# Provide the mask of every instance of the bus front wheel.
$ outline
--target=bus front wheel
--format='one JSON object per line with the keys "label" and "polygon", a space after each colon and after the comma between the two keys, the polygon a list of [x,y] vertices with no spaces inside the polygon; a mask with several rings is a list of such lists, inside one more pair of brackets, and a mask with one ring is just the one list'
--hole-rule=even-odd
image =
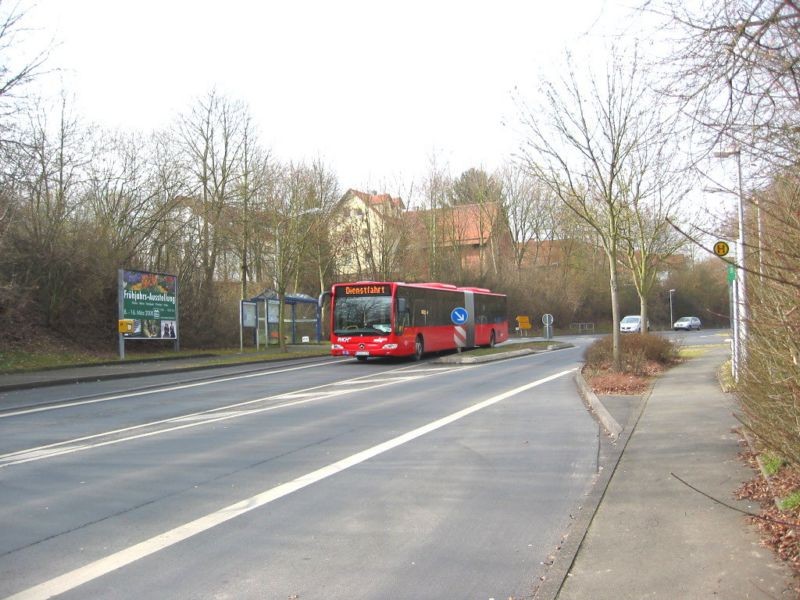
{"label": "bus front wheel", "polygon": [[417,336],[415,343],[413,358],[414,361],[418,361],[421,359],[424,352],[424,342],[422,336]]}

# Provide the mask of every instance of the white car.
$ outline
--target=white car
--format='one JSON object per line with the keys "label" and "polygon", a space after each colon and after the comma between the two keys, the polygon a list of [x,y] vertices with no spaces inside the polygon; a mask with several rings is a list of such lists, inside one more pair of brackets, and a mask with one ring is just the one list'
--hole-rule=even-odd
{"label": "white car", "polygon": [[[641,325],[641,317],[638,315],[628,315],[623,318],[620,323],[620,332],[627,333],[641,333],[642,330]],[[649,328],[649,320],[648,322],[648,330]]]}
{"label": "white car", "polygon": [[690,331],[693,330],[701,330],[701,322],[699,318],[692,316],[688,317],[682,317],[673,324],[673,328],[675,331],[680,330]]}

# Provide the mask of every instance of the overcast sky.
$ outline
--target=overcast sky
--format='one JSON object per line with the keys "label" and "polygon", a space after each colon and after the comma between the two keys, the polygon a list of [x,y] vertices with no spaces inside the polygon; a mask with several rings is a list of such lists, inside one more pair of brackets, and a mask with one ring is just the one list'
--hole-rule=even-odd
{"label": "overcast sky", "polygon": [[81,117],[104,126],[145,132],[164,127],[214,86],[227,97],[247,103],[265,144],[283,161],[321,157],[338,174],[341,186],[395,191],[396,182],[422,179],[433,152],[457,174],[472,166],[495,170],[519,145],[513,126],[518,116],[511,93],[517,85],[524,93],[534,90],[541,76],[552,76],[566,47],[594,45],[601,55],[609,35],[631,22],[629,10],[618,0],[577,0],[562,2],[495,0],[480,2],[440,0],[389,2],[380,0],[270,1],[139,0],[135,3],[109,0],[38,0],[28,15],[28,24],[56,40],[49,66],[63,69],[46,83],[52,93],[62,86],[74,99]]}

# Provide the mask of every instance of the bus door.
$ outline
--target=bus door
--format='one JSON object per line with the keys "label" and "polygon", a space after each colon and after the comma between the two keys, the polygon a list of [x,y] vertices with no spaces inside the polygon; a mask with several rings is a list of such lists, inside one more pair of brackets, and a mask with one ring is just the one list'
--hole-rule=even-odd
{"label": "bus door", "polygon": [[402,294],[398,294],[395,299],[395,334],[401,336],[404,334],[406,329],[412,324],[411,311],[411,306],[408,297]]}

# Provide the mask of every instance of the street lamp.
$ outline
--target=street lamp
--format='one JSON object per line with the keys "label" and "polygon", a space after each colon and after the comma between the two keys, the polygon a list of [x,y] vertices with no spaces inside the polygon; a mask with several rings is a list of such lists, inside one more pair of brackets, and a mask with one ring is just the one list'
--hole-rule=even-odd
{"label": "street lamp", "polygon": [[748,319],[746,297],[746,275],[744,254],[745,242],[744,211],[744,204],[742,180],[741,150],[737,148],[731,151],[714,153],[714,157],[723,158],[735,157],[737,162],[738,186],[738,238],[736,244],[736,264],[738,272],[736,276],[735,301],[736,309],[735,313],[734,350],[733,362],[734,370],[734,378],[738,382],[741,369],[741,361],[747,356],[743,345],[747,337],[747,323]]}
{"label": "street lamp", "polygon": [[673,294],[674,294],[676,290],[674,289],[670,289],[669,292],[670,317],[670,322],[669,327],[672,328],[674,323],[673,308]]}

